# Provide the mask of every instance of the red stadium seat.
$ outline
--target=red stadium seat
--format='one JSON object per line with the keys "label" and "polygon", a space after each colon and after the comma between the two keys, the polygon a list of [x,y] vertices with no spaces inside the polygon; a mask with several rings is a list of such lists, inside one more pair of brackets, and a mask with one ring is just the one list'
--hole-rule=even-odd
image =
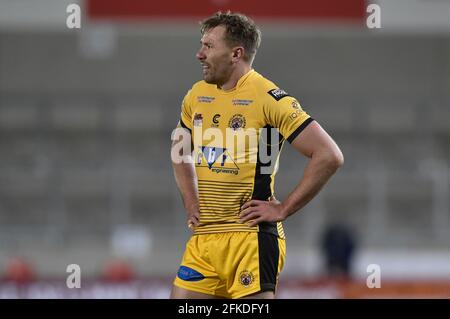
{"label": "red stadium seat", "polygon": [[125,261],[121,260],[116,260],[107,263],[103,270],[103,279],[108,281],[117,282],[124,282],[133,280],[135,277],[135,273],[131,265]]}
{"label": "red stadium seat", "polygon": [[28,262],[22,258],[18,257],[13,257],[8,261],[6,269],[5,279],[11,281],[18,283],[27,283],[36,279],[35,272],[32,265]]}

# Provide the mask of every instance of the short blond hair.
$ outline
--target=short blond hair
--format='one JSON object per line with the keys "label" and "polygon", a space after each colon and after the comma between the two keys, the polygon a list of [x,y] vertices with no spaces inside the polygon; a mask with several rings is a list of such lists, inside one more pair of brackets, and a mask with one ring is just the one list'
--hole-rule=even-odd
{"label": "short blond hair", "polygon": [[202,35],[209,30],[218,26],[224,26],[226,29],[226,40],[230,46],[240,45],[245,49],[244,58],[247,62],[252,62],[259,47],[261,42],[261,32],[252,19],[240,13],[231,13],[230,11],[223,13],[219,11],[212,16],[206,19],[201,22],[201,33]]}

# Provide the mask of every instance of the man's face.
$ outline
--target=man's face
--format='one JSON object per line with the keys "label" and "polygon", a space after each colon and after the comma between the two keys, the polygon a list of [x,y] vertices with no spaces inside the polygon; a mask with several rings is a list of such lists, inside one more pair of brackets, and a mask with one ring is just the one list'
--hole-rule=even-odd
{"label": "man's face", "polygon": [[197,58],[201,63],[203,70],[203,78],[207,83],[221,85],[225,83],[229,78],[232,72],[232,60],[233,52],[226,42],[225,38],[226,30],[224,26],[218,26],[205,32],[201,39],[201,47],[196,55]]}

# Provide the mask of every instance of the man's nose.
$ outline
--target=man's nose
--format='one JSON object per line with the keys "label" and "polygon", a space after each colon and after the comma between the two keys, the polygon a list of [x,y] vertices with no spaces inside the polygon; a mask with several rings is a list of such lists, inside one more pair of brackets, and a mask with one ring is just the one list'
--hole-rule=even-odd
{"label": "man's nose", "polygon": [[206,57],[203,51],[203,49],[200,49],[196,54],[196,58],[199,60],[204,60]]}

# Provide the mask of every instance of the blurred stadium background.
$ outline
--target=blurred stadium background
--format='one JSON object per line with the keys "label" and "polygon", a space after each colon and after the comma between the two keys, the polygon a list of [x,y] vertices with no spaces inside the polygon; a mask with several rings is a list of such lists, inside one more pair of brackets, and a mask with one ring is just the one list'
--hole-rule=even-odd
{"label": "blurred stadium background", "polygon": [[[450,108],[450,1],[394,0],[298,1],[290,0],[266,1],[204,0],[198,1],[86,0],[0,0],[0,298],[167,298],[188,236],[182,204],[172,174],[170,160],[170,135],[178,120],[181,100],[191,85],[202,76],[195,56],[199,41],[198,20],[219,10],[241,11],[255,18],[263,33],[263,42],[255,62],[255,69],[298,98],[305,109],[327,129],[340,145],[346,157],[345,165],[321,194],[303,211],[285,222],[288,253],[285,269],[280,279],[279,298],[450,297],[450,212],[449,208]],[[331,227],[328,238],[338,250],[342,231],[349,236],[355,252],[343,257],[350,263],[348,276],[330,274],[325,266],[324,237]],[[283,152],[276,187],[276,195],[282,200],[301,177],[304,161],[289,146]],[[67,29],[66,6],[78,2],[82,10],[82,29]],[[381,6],[381,29],[367,29],[366,8],[372,2]],[[367,266],[375,263],[381,268],[381,288],[371,290],[366,286]],[[81,265],[82,289],[67,289],[68,264]]]}

